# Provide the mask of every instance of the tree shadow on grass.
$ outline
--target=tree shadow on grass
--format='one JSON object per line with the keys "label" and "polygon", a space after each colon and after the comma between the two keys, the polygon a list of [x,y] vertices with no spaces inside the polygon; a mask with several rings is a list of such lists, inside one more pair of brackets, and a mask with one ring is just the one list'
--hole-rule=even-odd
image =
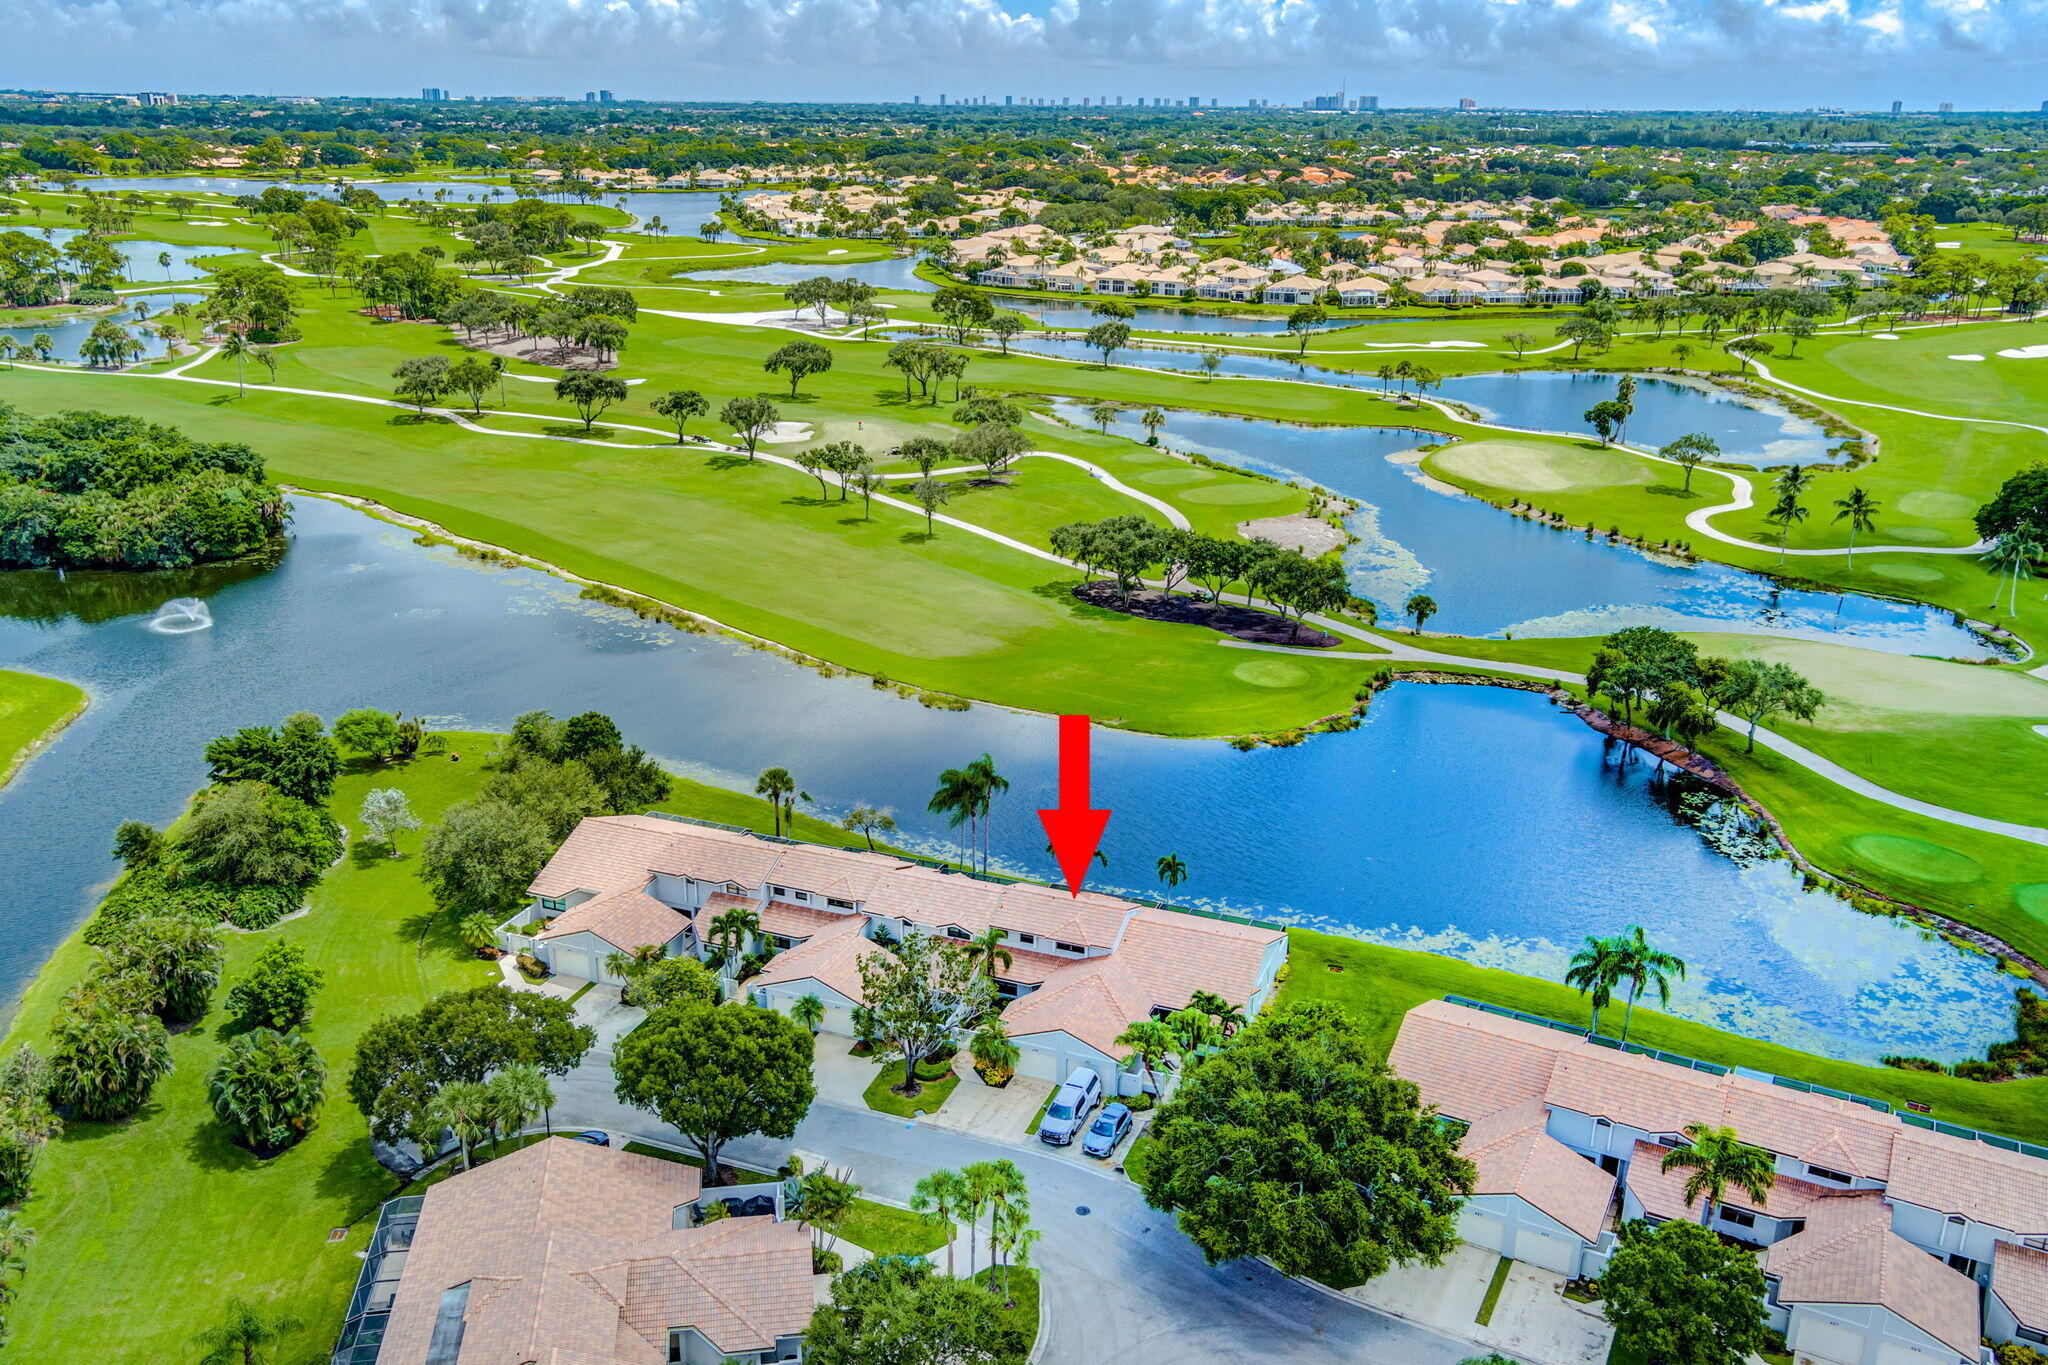
{"label": "tree shadow on grass", "polygon": [[196,1169],[221,1172],[236,1172],[257,1169],[265,1162],[251,1151],[235,1144],[227,1128],[217,1118],[209,1117],[190,1132],[185,1143],[185,1156],[188,1163]]}
{"label": "tree shadow on grass", "polygon": [[754,462],[743,453],[719,452],[709,456],[707,463],[712,470],[722,472],[744,467]]}
{"label": "tree shadow on grass", "polygon": [[451,419],[437,414],[400,413],[392,417],[387,424],[394,426],[422,426],[429,425],[450,426],[454,425]]}
{"label": "tree shadow on grass", "polygon": [[1676,498],[1687,500],[1698,500],[1706,495],[1699,489],[1685,489],[1679,486],[1662,483],[1647,485],[1644,489],[1645,493],[1656,496]]}
{"label": "tree shadow on grass", "polygon": [[1076,595],[1076,590],[1091,580],[1080,578],[1066,578],[1047,581],[1033,586],[1030,590],[1035,596],[1066,607],[1076,619],[1103,621],[1127,619],[1127,614],[1091,604]]}
{"label": "tree shadow on grass", "polygon": [[906,545],[917,545],[938,539],[937,532],[915,531],[908,531],[899,536],[899,542]]}

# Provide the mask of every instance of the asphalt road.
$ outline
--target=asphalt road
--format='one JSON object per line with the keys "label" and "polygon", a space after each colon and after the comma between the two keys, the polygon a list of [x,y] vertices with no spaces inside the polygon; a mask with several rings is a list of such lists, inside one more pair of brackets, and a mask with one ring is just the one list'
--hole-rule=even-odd
{"label": "asphalt road", "polygon": [[[1043,1359],[1049,1365],[1101,1365],[1129,1361],[1169,1362],[1173,1365],[1245,1365],[1249,1362],[1383,1361],[1391,1365],[1449,1365],[1481,1352],[1473,1345],[1334,1297],[1251,1261],[1211,1267],[1168,1216],[1148,1208],[1134,1185],[1112,1172],[1024,1143],[1006,1144],[908,1124],[901,1120],[820,1100],[790,1143],[756,1138],[733,1142],[721,1154],[740,1164],[773,1169],[793,1147],[814,1151],[853,1168],[855,1179],[871,1194],[902,1202],[927,1172],[1004,1155],[1024,1170],[1041,1239],[1035,1253],[1047,1315]],[[556,1128],[598,1127],[676,1142],[681,1138],[646,1112],[620,1105],[612,1095],[609,1055],[595,1050],[582,1068],[557,1083]]]}

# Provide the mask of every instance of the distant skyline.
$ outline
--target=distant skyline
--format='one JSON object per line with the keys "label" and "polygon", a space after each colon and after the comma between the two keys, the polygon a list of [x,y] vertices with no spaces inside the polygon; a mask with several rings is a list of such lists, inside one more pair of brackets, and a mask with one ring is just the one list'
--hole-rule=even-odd
{"label": "distant skyline", "polygon": [[1290,105],[1325,90],[1378,95],[1385,106],[1454,106],[1468,96],[1482,107],[1797,110],[1821,105],[1888,112],[1894,99],[1910,110],[2037,110],[2048,95],[2048,0],[1051,0],[494,0],[105,0],[89,5],[46,0],[0,0],[9,45],[0,59],[0,87],[417,97],[424,86],[461,94],[568,95],[603,86],[622,99],[905,100],[988,96],[1212,98],[1236,106],[1255,96]]}

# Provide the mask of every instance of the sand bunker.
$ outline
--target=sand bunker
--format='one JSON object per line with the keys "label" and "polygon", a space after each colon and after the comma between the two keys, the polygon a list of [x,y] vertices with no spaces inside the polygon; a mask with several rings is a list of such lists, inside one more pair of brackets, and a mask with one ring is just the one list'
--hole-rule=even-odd
{"label": "sand bunker", "polygon": [[2048,345],[2035,345],[2031,346],[2003,349],[1997,353],[2000,357],[2014,359],[2025,359],[2048,358]]}
{"label": "sand bunker", "polygon": [[1948,358],[1955,361],[1972,362],[1980,362],[1986,359],[1985,355],[1974,353],[1965,353],[1963,354],[1952,354]]}

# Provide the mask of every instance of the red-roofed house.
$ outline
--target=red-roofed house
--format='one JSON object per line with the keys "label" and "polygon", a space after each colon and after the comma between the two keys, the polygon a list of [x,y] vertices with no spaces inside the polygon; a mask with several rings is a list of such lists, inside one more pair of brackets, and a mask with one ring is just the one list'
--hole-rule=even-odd
{"label": "red-roofed house", "polygon": [[1054,1083],[1081,1065],[1095,1070],[1110,1093],[1136,1094],[1146,1082],[1114,1040],[1133,1022],[1183,1008],[1197,989],[1214,992],[1251,1016],[1269,999],[1288,950],[1279,929],[1141,905],[1115,897],[970,876],[889,854],[802,844],[657,816],[623,815],[586,818],[570,835],[529,887],[533,899],[501,932],[501,943],[535,952],[557,972],[616,983],[603,961],[613,951],[658,943],[671,955],[705,955],[711,923],[724,911],[744,907],[758,915],[761,928],[748,950],[775,954],[746,988],[757,1004],[784,1011],[809,994],[825,1004],[825,1031],[852,1036],[852,1011],[863,1003],[860,962],[883,949],[874,936],[924,934],[961,943],[996,929],[1012,960],[996,974],[1022,1076]]}

